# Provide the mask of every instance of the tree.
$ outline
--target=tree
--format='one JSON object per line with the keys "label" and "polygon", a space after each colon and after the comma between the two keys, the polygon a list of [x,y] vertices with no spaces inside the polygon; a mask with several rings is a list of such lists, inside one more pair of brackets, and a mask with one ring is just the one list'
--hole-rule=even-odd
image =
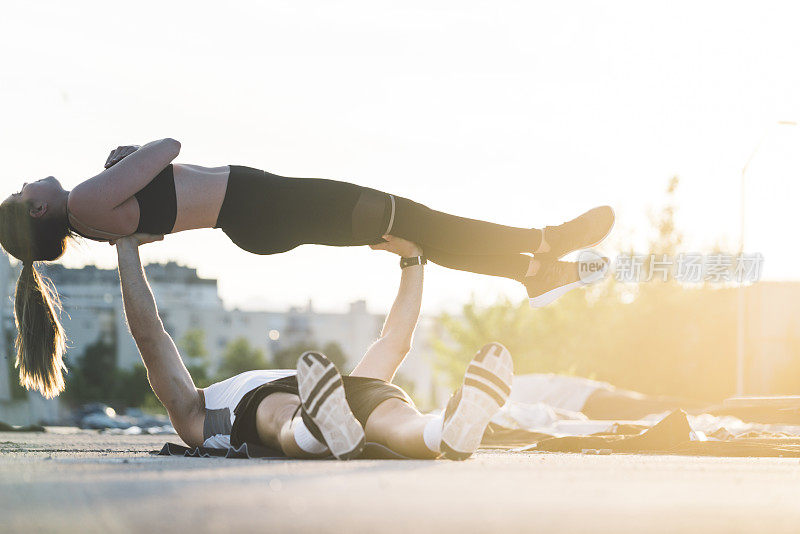
{"label": "tree", "polygon": [[264,352],[260,349],[251,346],[248,340],[243,337],[239,337],[230,342],[226,348],[218,372],[218,380],[223,380],[240,373],[247,371],[267,368],[269,366]]}
{"label": "tree", "polygon": [[671,177],[665,190],[665,200],[658,214],[650,213],[650,219],[655,235],[651,237],[649,248],[653,253],[674,255],[683,242],[683,235],[677,228],[675,217],[677,209],[676,200],[676,195],[680,180],[677,176]]}
{"label": "tree", "polygon": [[329,342],[322,347],[317,343],[312,340],[304,340],[287,347],[278,350],[273,353],[271,360],[271,366],[275,368],[286,369],[292,369],[296,368],[298,359],[304,352],[311,351],[317,351],[322,353],[333,363],[334,363],[341,373],[345,373],[348,360],[340,345],[335,342]]}
{"label": "tree", "polygon": [[[514,359],[515,373],[548,372],[577,375],[608,381],[618,386],[651,394],[661,394],[713,401],[733,394],[735,339],[735,290],[710,284],[689,288],[674,282],[664,283],[658,278],[637,284],[617,283],[612,275],[606,281],[581,291],[572,291],[546,308],[529,309],[526,302],[515,303],[505,300],[488,307],[479,307],[472,303],[466,305],[459,316],[444,314],[438,318],[434,350],[438,381],[452,388],[460,382],[466,365],[476,350],[486,342],[497,341],[507,346]],[[673,177],[667,185],[664,206],[651,217],[652,227],[648,253],[675,255],[682,242],[675,219],[675,195],[679,180]],[[649,263],[644,263],[642,273],[648,273]]]}
{"label": "tree", "polygon": [[116,369],[116,387],[113,393],[114,402],[127,407],[138,407],[142,406],[151,390],[145,367],[141,364],[137,364],[132,369]]}
{"label": "tree", "polygon": [[87,346],[82,355],[76,361],[67,374],[67,386],[64,394],[65,398],[77,404],[92,402],[101,402],[109,404],[116,408],[137,407],[143,403],[151,390],[144,365],[139,364],[130,369],[118,369],[116,363],[116,347],[111,336],[101,336],[93,343]]}
{"label": "tree", "polygon": [[211,384],[208,367],[209,365],[208,352],[206,348],[206,336],[205,331],[198,329],[190,329],[183,335],[178,344],[180,353],[186,364],[187,369],[198,387],[206,387]]}
{"label": "tree", "polygon": [[179,346],[183,357],[194,360],[204,360],[207,358],[208,352],[205,345],[206,339],[205,331],[195,328],[186,331],[179,342]]}
{"label": "tree", "polygon": [[86,347],[82,355],[78,358],[66,377],[66,384],[65,397],[78,403],[97,401],[102,402],[112,402],[117,381],[116,348],[110,337],[101,335],[97,340]]}

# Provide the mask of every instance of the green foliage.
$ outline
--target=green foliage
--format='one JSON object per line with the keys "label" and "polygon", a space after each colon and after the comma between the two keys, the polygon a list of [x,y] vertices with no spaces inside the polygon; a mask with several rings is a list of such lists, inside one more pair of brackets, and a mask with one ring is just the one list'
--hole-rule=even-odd
{"label": "green foliage", "polygon": [[576,290],[545,309],[529,309],[526,302],[515,304],[505,301],[483,309],[468,303],[462,317],[442,316],[439,321],[441,334],[434,344],[437,367],[451,388],[460,382],[465,366],[476,350],[488,341],[500,341],[513,355],[516,373],[547,372],[574,374],[611,382],[617,386],[653,394],[666,394],[706,400],[720,399],[732,394],[735,381],[735,289],[685,289],[673,284],[652,283],[640,288],[635,299],[627,304],[619,285],[607,281],[603,296],[593,300],[585,293]]}
{"label": "green foliage", "polygon": [[206,359],[208,355],[208,352],[206,348],[206,335],[204,330],[198,329],[191,329],[186,331],[178,344],[181,354],[185,358],[196,360]]}
{"label": "green foliage", "polygon": [[151,390],[144,397],[144,401],[138,406],[144,413],[154,414],[167,415],[166,410],[157,397]]}
{"label": "green foliage", "polygon": [[654,253],[674,255],[678,250],[683,241],[683,235],[678,229],[675,221],[677,209],[677,203],[675,197],[679,184],[679,177],[673,176],[668,182],[665,192],[666,199],[659,212],[655,214],[650,214],[650,219],[654,234],[651,238],[649,249]]}
{"label": "green foliage", "polygon": [[120,369],[116,370],[116,388],[114,394],[115,398],[115,402],[127,407],[138,407],[143,404],[147,395],[152,394],[145,367],[141,364],[137,364],[133,368],[126,370]]}
{"label": "green foliage", "polygon": [[83,354],[76,360],[75,364],[67,375],[65,397],[75,402],[80,403],[97,401],[102,402],[111,402],[116,388],[116,352],[114,342],[102,335],[99,339],[86,347]]}
{"label": "green foliage", "polygon": [[341,347],[337,342],[330,342],[322,347],[312,340],[305,340],[275,351],[271,359],[271,367],[283,369],[292,369],[296,368],[298,358],[305,352],[310,351],[318,351],[322,353],[332,362],[336,365],[340,372],[346,374],[350,369],[345,369],[348,359]]}
{"label": "green foliage", "polygon": [[206,346],[206,332],[200,329],[192,329],[187,331],[180,340],[178,344],[179,350],[187,368],[194,381],[196,386],[201,388],[209,386],[213,382],[212,378],[209,374],[209,363],[208,352]]}
{"label": "green foliage", "polygon": [[269,364],[263,351],[252,346],[246,338],[240,337],[230,342],[227,346],[219,367],[217,375],[217,380],[223,380],[240,373],[253,370],[269,368]]}
{"label": "green foliage", "polygon": [[91,402],[102,402],[118,408],[140,406],[151,391],[144,366],[140,364],[130,369],[118,369],[116,365],[116,354],[114,341],[102,336],[86,348],[84,352],[70,368],[67,378],[67,387],[63,397],[75,405]]}
{"label": "green foliage", "polygon": [[520,341],[528,338],[523,332],[524,310],[521,305],[514,305],[506,299],[497,304],[481,310],[473,301],[465,305],[460,316],[453,316],[444,312],[438,319],[438,330],[440,334],[432,339],[435,357],[433,364],[438,376],[446,376],[446,386],[452,389],[456,387],[461,380],[465,366],[479,348],[489,341],[498,341],[507,346],[513,353],[521,349]]}
{"label": "green foliage", "polygon": [[[482,309],[470,302],[459,317],[445,314],[438,318],[434,350],[437,378],[451,388],[459,384],[468,360],[485,342],[496,341],[503,343],[513,355],[516,373],[547,372],[574,374],[611,382],[617,386],[653,394],[666,394],[706,400],[717,400],[732,394],[735,382],[736,289],[705,286],[689,288],[670,282],[654,281],[636,284],[619,284],[611,277],[601,284],[569,293],[546,308],[530,309],[527,302],[513,303],[506,300]],[[665,206],[652,218],[653,232],[648,248],[655,254],[675,254],[683,240],[675,223],[675,194],[679,180],[672,178],[667,188]]]}

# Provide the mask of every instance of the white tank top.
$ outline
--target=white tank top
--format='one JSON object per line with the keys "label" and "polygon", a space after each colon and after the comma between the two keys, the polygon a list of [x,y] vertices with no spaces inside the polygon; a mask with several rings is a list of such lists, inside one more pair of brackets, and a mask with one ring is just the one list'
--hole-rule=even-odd
{"label": "white tank top", "polygon": [[230,448],[230,434],[235,418],[234,410],[245,394],[259,386],[282,378],[295,375],[297,370],[289,369],[273,369],[248,371],[211,385],[203,390],[205,401],[204,446],[215,448]]}

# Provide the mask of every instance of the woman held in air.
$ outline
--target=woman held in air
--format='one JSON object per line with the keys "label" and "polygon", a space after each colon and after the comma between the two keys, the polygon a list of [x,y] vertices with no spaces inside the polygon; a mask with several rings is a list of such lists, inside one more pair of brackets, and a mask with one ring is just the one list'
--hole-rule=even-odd
{"label": "woman held in air", "polygon": [[103,172],[66,191],[53,176],[26,184],[0,204],[0,245],[23,264],[15,295],[15,316],[18,330],[16,360],[22,385],[52,398],[63,390],[65,336],[56,313],[54,296],[35,269],[34,262],[54,261],[64,253],[68,239],[75,236],[107,242],[135,233],[166,234],[201,228],[219,228],[239,247],[251,253],[265,255],[283,253],[305,243],[338,246],[372,245],[383,242],[382,235],[396,236],[417,243],[430,261],[448,268],[513,279],[525,285],[532,306],[543,306],[582,283],[575,263],[557,261],[567,253],[599,243],[610,232],[615,216],[610,206],[597,207],[564,224],[541,229],[512,227],[446,214],[401,197],[349,183],[324,179],[282,177],[250,167],[231,165],[212,167],[172,163],[180,151],[180,142],[167,138],[140,146],[122,146],[111,152]]}

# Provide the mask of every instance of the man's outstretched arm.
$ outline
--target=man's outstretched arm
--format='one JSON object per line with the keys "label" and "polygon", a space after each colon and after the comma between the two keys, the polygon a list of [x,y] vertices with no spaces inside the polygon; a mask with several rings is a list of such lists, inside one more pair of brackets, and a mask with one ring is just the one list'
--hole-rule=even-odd
{"label": "man's outstretched arm", "polygon": [[[383,326],[379,339],[372,344],[351,374],[355,376],[366,376],[391,381],[411,348],[414,332],[419,318],[422,298],[424,267],[419,264],[402,269],[400,284],[397,295]],[[402,257],[422,256],[422,251],[417,244],[392,236],[383,236],[388,242],[370,246],[376,250],[386,250]]]}
{"label": "man's outstretched arm", "polygon": [[157,306],[140,261],[138,247],[143,241],[142,236],[130,236],[116,241],[124,310],[128,325],[143,360],[152,389],[167,410],[176,430],[184,441],[192,445],[202,443],[202,422],[199,426],[199,436],[195,419],[204,412],[202,398],[185,366],[171,337],[165,330],[158,313]]}

